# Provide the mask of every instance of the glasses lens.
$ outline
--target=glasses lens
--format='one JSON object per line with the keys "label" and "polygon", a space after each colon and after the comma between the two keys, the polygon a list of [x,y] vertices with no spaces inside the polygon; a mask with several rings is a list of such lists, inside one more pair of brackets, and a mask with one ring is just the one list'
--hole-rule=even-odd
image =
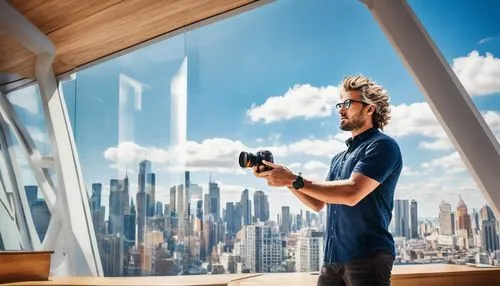
{"label": "glasses lens", "polygon": [[344,101],[344,105],[346,109],[349,109],[351,105],[351,100],[348,99]]}

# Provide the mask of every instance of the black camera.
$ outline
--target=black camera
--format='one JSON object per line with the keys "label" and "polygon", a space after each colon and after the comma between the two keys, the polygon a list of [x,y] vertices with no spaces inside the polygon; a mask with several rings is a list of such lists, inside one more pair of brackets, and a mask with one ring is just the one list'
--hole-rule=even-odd
{"label": "black camera", "polygon": [[[258,172],[272,170],[272,167],[267,166],[262,163],[262,160],[265,160],[269,162],[274,163],[274,161],[273,156],[271,152],[267,150],[261,150],[263,151],[259,151],[255,154],[248,152],[242,151],[239,156],[239,163],[240,167],[245,168],[250,168],[256,166],[258,166]],[[264,165],[264,168],[259,167]]]}

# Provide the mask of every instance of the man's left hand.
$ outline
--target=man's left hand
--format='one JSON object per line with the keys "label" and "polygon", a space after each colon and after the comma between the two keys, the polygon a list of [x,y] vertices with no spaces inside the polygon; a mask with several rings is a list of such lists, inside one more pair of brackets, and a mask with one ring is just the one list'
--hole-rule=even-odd
{"label": "man's left hand", "polygon": [[291,186],[293,181],[296,177],[288,168],[282,165],[272,163],[264,160],[261,162],[265,165],[273,168],[272,170],[259,173],[259,177],[263,177],[268,181],[268,185],[271,186],[278,187]]}

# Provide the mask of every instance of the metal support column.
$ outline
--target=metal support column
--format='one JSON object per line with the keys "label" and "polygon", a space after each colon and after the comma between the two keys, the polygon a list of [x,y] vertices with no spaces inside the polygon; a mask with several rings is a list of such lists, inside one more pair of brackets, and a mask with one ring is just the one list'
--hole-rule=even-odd
{"label": "metal support column", "polygon": [[[56,275],[71,275],[102,276],[103,273],[91,216],[89,202],[84,183],[70,123],[63,96],[59,92],[57,82],[52,69],[52,64],[55,54],[55,48],[50,40],[22,15],[5,1],[0,0],[0,26],[4,32],[14,39],[18,40],[22,45],[35,54],[37,58],[35,72],[41,95],[45,119],[52,149],[52,158],[48,160],[29,155],[30,161],[36,162],[30,166],[41,169],[49,166],[54,169],[57,175],[57,181],[54,185],[55,201],[50,197],[52,219],[43,245],[55,251],[52,261],[52,272]],[[12,114],[8,117],[15,118]],[[45,177],[49,174],[44,172]]]}
{"label": "metal support column", "polygon": [[408,69],[420,87],[431,109],[444,129],[478,186],[495,213],[496,217],[500,217],[500,191],[498,187],[500,183],[500,146],[494,135],[458,78],[405,0],[361,0],[368,8],[380,25]]}

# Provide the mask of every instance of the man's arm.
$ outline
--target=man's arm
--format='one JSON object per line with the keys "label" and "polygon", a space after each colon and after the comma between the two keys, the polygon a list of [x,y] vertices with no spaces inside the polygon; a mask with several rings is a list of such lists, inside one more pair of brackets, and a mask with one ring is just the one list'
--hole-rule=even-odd
{"label": "man's arm", "polygon": [[[299,189],[299,192],[325,203],[338,204],[353,206],[373,191],[394,171],[401,168],[402,162],[399,148],[395,142],[388,140],[380,140],[371,144],[367,148],[363,157],[356,165],[349,179],[326,182],[315,182],[304,179],[304,188]],[[289,169],[283,166],[267,162],[262,162],[274,169],[272,170],[257,174],[260,177],[266,178],[270,186],[284,186],[291,187],[293,181],[297,177]]]}
{"label": "man's arm", "polygon": [[342,204],[350,206],[354,206],[365,197],[379,186],[379,182],[360,173],[353,172],[349,179],[325,182],[315,182],[307,180],[304,180],[304,187],[298,190],[294,190],[319,201],[323,203],[338,204]]}
{"label": "man's arm", "polygon": [[325,202],[312,197],[300,191],[293,188],[294,187],[288,186],[289,190],[301,201],[307,206],[317,212],[321,211],[324,207],[325,206]]}

